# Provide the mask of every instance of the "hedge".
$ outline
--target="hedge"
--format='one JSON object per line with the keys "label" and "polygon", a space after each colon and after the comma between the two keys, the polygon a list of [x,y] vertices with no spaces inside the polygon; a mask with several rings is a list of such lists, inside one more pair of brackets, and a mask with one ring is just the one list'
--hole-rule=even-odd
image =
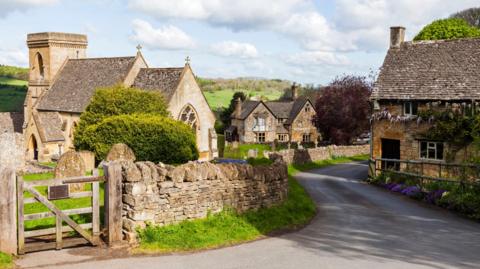
{"label": "hedge", "polygon": [[84,144],[87,150],[94,151],[98,160],[103,160],[112,146],[117,143],[124,143],[131,147],[139,161],[146,161],[161,162],[169,164],[173,164],[184,163],[198,158],[198,151],[196,147],[196,139],[191,127],[181,122],[165,117],[160,116],[153,114],[134,114],[130,115],[124,115],[112,116],[104,119],[100,123],[88,126],[80,136],[75,137]]}

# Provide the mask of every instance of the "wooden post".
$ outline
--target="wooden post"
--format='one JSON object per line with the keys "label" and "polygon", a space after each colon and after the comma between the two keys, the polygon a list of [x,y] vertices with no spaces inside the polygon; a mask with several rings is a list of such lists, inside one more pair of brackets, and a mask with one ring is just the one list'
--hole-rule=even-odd
{"label": "wooden post", "polygon": [[16,183],[16,174],[14,169],[5,169],[0,172],[0,251],[10,254],[17,255],[17,206]]}
{"label": "wooden post", "polygon": [[[95,240],[98,240],[98,238],[100,234],[100,205],[99,201],[100,197],[100,193],[99,182],[93,182],[92,185],[92,230]],[[99,169],[94,169],[93,172],[93,176],[97,176],[99,175],[98,170]]]}
{"label": "wooden post", "polygon": [[62,232],[63,226],[62,222],[63,224],[62,218],[58,215],[56,215],[56,250],[61,250],[63,246],[63,230]]}
{"label": "wooden post", "polygon": [[24,189],[23,178],[24,177],[21,176],[17,177],[17,209],[18,213],[17,214],[18,226],[17,230],[18,250],[18,254],[23,256],[24,252],[25,241],[24,232]]}
{"label": "wooden post", "polygon": [[122,229],[122,176],[121,165],[116,162],[112,162],[107,165],[103,167],[106,174],[105,203],[104,201],[105,209],[105,224],[107,228],[107,243],[111,246],[121,242],[123,238]]}

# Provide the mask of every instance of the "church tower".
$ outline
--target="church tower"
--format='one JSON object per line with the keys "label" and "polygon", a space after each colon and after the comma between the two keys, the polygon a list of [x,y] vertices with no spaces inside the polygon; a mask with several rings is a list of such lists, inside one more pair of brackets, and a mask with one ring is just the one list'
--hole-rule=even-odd
{"label": "church tower", "polygon": [[86,58],[87,40],[86,35],[64,33],[46,32],[44,33],[38,33],[28,34],[27,39],[27,43],[29,50],[29,87],[26,106],[33,106],[36,100],[44,91],[48,89],[56,75],[64,63],[67,58],[73,59]]}
{"label": "church tower", "polygon": [[29,159],[37,159],[41,148],[39,135],[34,131],[35,127],[33,120],[35,113],[36,115],[35,107],[40,96],[50,88],[57,74],[65,63],[67,59],[75,59],[86,58],[87,40],[87,35],[64,33],[48,32],[36,33],[28,34],[27,39],[27,43],[29,50],[29,83],[27,95],[24,104],[24,132],[25,138],[29,151]]}

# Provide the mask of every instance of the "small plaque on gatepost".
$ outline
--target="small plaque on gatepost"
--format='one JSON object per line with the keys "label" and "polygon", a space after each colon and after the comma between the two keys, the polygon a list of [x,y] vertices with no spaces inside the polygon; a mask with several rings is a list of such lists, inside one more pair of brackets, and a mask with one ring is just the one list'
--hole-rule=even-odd
{"label": "small plaque on gatepost", "polygon": [[57,185],[55,186],[49,186],[48,189],[48,199],[50,200],[54,200],[65,199],[69,198],[69,185]]}

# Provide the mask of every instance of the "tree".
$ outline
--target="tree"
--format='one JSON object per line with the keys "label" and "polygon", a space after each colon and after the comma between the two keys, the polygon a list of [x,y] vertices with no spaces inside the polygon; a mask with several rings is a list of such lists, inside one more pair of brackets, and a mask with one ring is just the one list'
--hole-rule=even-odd
{"label": "tree", "polygon": [[221,113],[220,117],[222,122],[225,127],[230,126],[231,120],[230,118],[235,109],[236,101],[239,97],[242,101],[242,102],[246,100],[247,98],[244,92],[235,92],[231,100],[228,108],[224,109]]}
{"label": "tree", "polygon": [[150,91],[145,91],[138,89],[128,88],[118,85],[111,87],[97,89],[91,101],[84,112],[81,115],[79,123],[75,131],[74,142],[76,148],[84,148],[87,146],[82,144],[83,133],[87,127],[98,123],[108,117],[117,115],[141,113],[153,114],[161,116],[169,116],[169,112],[167,110],[167,106],[161,93]]}
{"label": "tree", "polygon": [[457,18],[465,20],[469,25],[480,28],[480,8],[471,8],[456,13],[450,16],[452,17],[449,18]]}
{"label": "tree", "polygon": [[369,97],[372,90],[372,84],[366,77],[348,76],[343,76],[335,79],[326,87],[322,90],[322,94],[317,100],[315,105],[316,113],[315,122],[320,131],[325,139],[335,144],[339,145],[350,144],[354,138],[369,130],[369,118],[371,111],[369,101]]}
{"label": "tree", "polygon": [[435,40],[454,39],[465,38],[480,37],[480,29],[469,25],[465,20],[458,18],[451,18],[445,19],[437,20],[426,26],[420,31],[414,39],[415,41],[426,40]]}

